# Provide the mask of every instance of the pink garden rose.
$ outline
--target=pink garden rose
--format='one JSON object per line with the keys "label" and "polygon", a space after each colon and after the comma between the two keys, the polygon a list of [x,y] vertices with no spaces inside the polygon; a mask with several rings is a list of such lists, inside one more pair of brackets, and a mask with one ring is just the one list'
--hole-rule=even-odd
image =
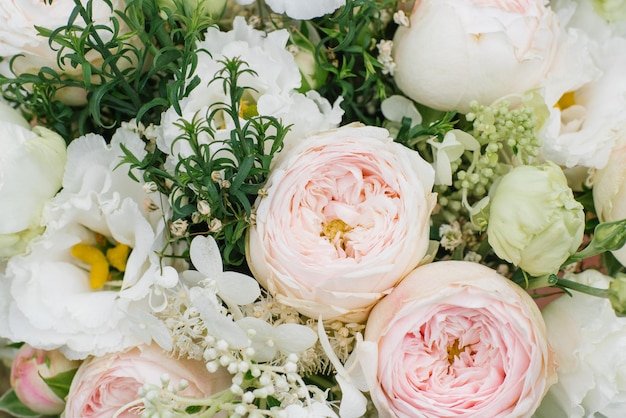
{"label": "pink garden rose", "polygon": [[224,368],[214,373],[207,371],[204,362],[191,360],[172,358],[156,345],[136,347],[120,353],[108,354],[101,357],[92,357],[82,364],[74,378],[67,399],[67,404],[63,416],[67,418],[110,418],[114,416],[121,418],[132,418],[138,415],[129,409],[137,405],[139,389],[145,384],[161,385],[161,378],[167,373],[174,388],[184,379],[188,382],[188,387],[179,393],[184,396],[207,397],[230,386],[231,376]]}
{"label": "pink garden rose", "polygon": [[400,26],[394,37],[393,57],[396,64],[394,79],[404,94],[416,101],[439,110],[457,110],[466,114],[470,109],[469,103],[475,99],[480,104],[487,105],[504,96],[511,94],[520,94],[539,87],[551,67],[561,32],[556,14],[546,6],[544,0],[417,0],[410,16],[410,26]]}
{"label": "pink garden rose", "polygon": [[250,268],[261,284],[282,303],[292,306],[305,315],[316,318],[320,315],[325,319],[338,318],[353,321],[364,321],[370,308],[422,260],[427,252],[429,240],[429,219],[436,197],[432,190],[434,179],[433,168],[416,153],[393,141],[385,129],[358,125],[350,125],[307,138],[284,154],[272,170],[266,186],[267,195],[256,202],[256,224],[250,228],[246,252]]}
{"label": "pink garden rose", "polygon": [[60,374],[79,367],[80,361],[69,360],[58,350],[48,351],[34,348],[26,343],[20,347],[12,364],[10,381],[16,395],[20,401],[34,412],[47,415],[60,414],[63,410],[66,402],[57,396],[47,384],[44,379],[52,378]]}
{"label": "pink garden rose", "polygon": [[372,399],[381,417],[415,418],[420,417],[530,417],[555,379],[555,366],[552,352],[547,341],[546,328],[539,310],[533,300],[524,290],[486,266],[464,261],[441,261],[417,267],[387,296],[372,309],[366,326],[364,339],[357,347],[357,354],[365,375]]}

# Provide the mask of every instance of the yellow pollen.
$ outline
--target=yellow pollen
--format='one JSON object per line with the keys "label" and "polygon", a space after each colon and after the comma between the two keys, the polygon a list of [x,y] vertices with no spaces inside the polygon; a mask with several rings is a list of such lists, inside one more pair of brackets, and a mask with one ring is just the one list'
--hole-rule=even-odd
{"label": "yellow pollen", "polygon": [[332,242],[335,238],[338,233],[339,235],[339,243],[341,247],[345,250],[345,244],[344,237],[345,233],[351,231],[353,228],[340,219],[335,219],[331,221],[324,224],[321,231],[320,236],[326,237],[328,239]]}
{"label": "yellow pollen", "polygon": [[256,116],[258,116],[258,112],[256,104],[248,104],[248,102],[241,99],[240,102],[239,117],[246,120],[250,119]]}
{"label": "yellow pollen", "polygon": [[554,107],[555,107],[561,110],[564,110],[576,104],[575,97],[575,92],[571,91],[572,92],[567,92],[562,96]]}
{"label": "yellow pollen", "polygon": [[447,347],[447,358],[450,365],[454,363],[454,359],[460,356],[460,352],[461,353],[465,351],[465,347],[459,347],[459,341],[460,340],[456,339],[453,345]]}
{"label": "yellow pollen", "polygon": [[111,266],[112,266],[121,272],[124,272],[126,268],[126,264],[130,253],[130,246],[123,244],[118,244],[117,246],[112,248],[108,249],[106,253],[106,257]]}
{"label": "yellow pollen", "polygon": [[79,243],[73,246],[71,250],[71,254],[78,259],[90,265],[90,274],[89,279],[91,288],[95,290],[101,289],[109,278],[109,264],[103,252],[91,245]]}

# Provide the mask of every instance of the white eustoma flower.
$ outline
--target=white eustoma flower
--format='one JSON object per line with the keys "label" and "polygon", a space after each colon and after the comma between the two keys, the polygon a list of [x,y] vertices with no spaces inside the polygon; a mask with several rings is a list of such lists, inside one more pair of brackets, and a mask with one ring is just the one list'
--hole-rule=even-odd
{"label": "white eustoma flower", "polygon": [[[571,418],[594,417],[622,417],[626,408],[626,353],[623,349],[626,345],[626,318],[616,316],[610,302],[606,299],[573,291],[571,296],[565,295],[550,303],[542,312],[547,328],[549,342],[554,351],[557,364],[558,382],[551,387],[534,416],[538,418],[567,417]],[[607,288],[611,278],[595,270],[588,270],[568,278],[583,284],[601,288]]]}
{"label": "white eustoma flower", "polygon": [[[332,12],[345,5],[346,1],[344,0],[266,0],[266,4],[276,13],[283,13],[294,19],[305,20],[319,17]],[[255,0],[236,0],[237,3],[241,5],[251,5]]]}
{"label": "white eustoma flower", "polygon": [[[301,76],[293,55],[285,49],[290,34],[285,29],[267,33],[256,30],[246,24],[242,17],[236,17],[233,22],[233,31],[222,32],[215,28],[209,28],[203,41],[198,43],[197,48],[209,52],[199,54],[197,70],[191,77],[199,76],[201,83],[180,104],[183,115],[178,115],[173,107],[164,112],[156,144],[162,151],[172,155],[169,162],[174,165],[178,155],[187,156],[192,152],[186,141],[174,141],[183,132],[175,125],[181,118],[188,121],[197,120],[202,121],[201,125],[205,125],[204,120],[217,103],[230,103],[230,97],[225,93],[221,82],[211,82],[219,71],[224,68],[220,61],[237,57],[247,64],[243,67],[253,70],[256,74],[244,73],[238,80],[239,85],[246,88],[246,92],[241,100],[242,114],[248,109],[259,115],[272,116],[280,119],[284,125],[293,125],[287,135],[286,142],[319,131],[336,127],[340,123],[343,112],[339,107],[339,100],[333,105],[313,91],[305,95],[294,91],[301,86]],[[215,139],[226,139],[235,124],[219,112],[212,122],[212,127],[215,131]],[[200,134],[199,142],[210,144],[214,139],[205,134]],[[216,143],[211,151],[216,152],[224,147],[222,143]]]}
{"label": "white eustoma flower", "polygon": [[45,207],[43,221],[46,231],[42,236],[32,242],[27,253],[12,258],[7,266],[7,278],[11,281],[8,317],[8,336],[14,341],[24,341],[38,348],[50,349],[59,348],[69,358],[83,358],[89,355],[98,355],[149,342],[152,337],[167,348],[172,343],[160,327],[153,327],[154,322],[146,318],[153,310],[150,304],[159,305],[152,297],[153,286],[170,287],[177,283],[179,275],[170,267],[162,266],[154,250],[163,248],[161,211],[149,212],[141,205],[145,195],[141,185],[130,178],[126,167],[114,168],[120,164],[122,143],[140,158],[144,153],[143,144],[137,134],[121,129],[114,135],[111,145],[107,145],[102,137],[91,134],[74,140],[68,148],[68,157],[63,183],[63,190]]}
{"label": "white eustoma flower", "polygon": [[543,93],[551,114],[539,134],[543,142],[542,156],[566,167],[581,166],[597,168],[603,167],[617,139],[626,133],[626,74],[623,70],[626,66],[626,37],[617,33],[612,26],[595,14],[587,2],[574,3],[568,0],[556,2],[553,6],[560,16],[570,36],[557,55],[553,68],[543,87]]}
{"label": "white eustoma flower", "polygon": [[22,252],[30,240],[41,233],[41,216],[44,204],[55,195],[60,188],[66,159],[66,150],[65,141],[57,134],[42,127],[31,128],[25,118],[7,104],[0,101],[0,175],[0,259],[7,258]]}

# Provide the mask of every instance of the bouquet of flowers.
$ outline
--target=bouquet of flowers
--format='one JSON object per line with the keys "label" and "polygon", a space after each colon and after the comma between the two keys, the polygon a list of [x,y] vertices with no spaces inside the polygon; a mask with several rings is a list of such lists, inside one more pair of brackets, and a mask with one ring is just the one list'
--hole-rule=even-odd
{"label": "bouquet of flowers", "polygon": [[0,410],[17,417],[428,417],[621,417],[626,409],[626,213],[626,2],[618,0],[71,0],[15,0],[0,2],[0,355],[10,374],[10,386],[0,398]]}

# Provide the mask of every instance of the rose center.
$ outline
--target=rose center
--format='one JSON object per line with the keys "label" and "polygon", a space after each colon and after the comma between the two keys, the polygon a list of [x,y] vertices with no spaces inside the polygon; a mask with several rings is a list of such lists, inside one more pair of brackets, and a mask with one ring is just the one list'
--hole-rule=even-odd
{"label": "rose center", "polygon": [[461,353],[465,351],[466,346],[460,347],[459,345],[459,341],[460,340],[456,339],[453,344],[447,347],[447,358],[450,365],[454,363],[455,358],[459,357]]}
{"label": "rose center", "polygon": [[322,229],[320,236],[327,238],[331,243],[335,243],[345,251],[347,239],[346,241],[345,233],[351,231],[353,228],[340,219],[335,219],[323,224]]}

